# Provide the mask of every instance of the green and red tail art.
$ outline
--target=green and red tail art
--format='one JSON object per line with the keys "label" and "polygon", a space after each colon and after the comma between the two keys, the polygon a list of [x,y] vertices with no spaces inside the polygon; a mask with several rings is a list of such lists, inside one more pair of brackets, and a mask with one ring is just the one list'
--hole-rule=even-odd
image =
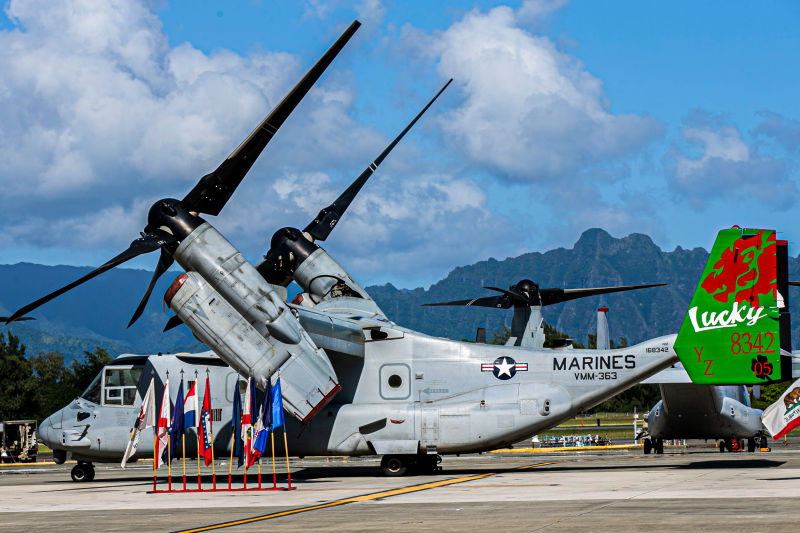
{"label": "green and red tail art", "polygon": [[699,384],[758,384],[790,378],[790,376],[781,377],[776,239],[774,230],[734,228],[720,231],[714,244],[683,322],[674,346],[676,352],[693,382]]}

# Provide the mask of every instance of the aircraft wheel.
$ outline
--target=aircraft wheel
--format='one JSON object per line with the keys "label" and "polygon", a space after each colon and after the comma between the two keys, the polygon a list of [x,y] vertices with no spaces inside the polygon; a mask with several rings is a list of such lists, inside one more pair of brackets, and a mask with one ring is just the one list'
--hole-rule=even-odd
{"label": "aircraft wheel", "polygon": [[747,448],[748,452],[754,452],[756,448],[756,442],[755,438],[748,438],[747,443]]}
{"label": "aircraft wheel", "polygon": [[408,470],[408,465],[409,461],[406,457],[397,455],[387,455],[382,458],[381,463],[381,468],[384,475],[391,477],[399,477],[405,475]]}
{"label": "aircraft wheel", "polygon": [[732,439],[725,439],[724,443],[725,449],[729,452],[733,452],[733,448]]}
{"label": "aircraft wheel", "polygon": [[725,442],[724,440],[720,440],[718,444],[720,454],[725,452]]}
{"label": "aircraft wheel", "polygon": [[654,446],[654,450],[656,454],[663,454],[663,439],[657,439],[657,440]]}
{"label": "aircraft wheel", "polygon": [[417,472],[424,475],[434,474],[442,468],[438,465],[441,463],[441,455],[418,455],[415,465]]}
{"label": "aircraft wheel", "polygon": [[60,465],[62,464],[66,461],[67,455],[66,451],[64,450],[53,450],[53,460],[56,464]]}
{"label": "aircraft wheel", "polygon": [[767,439],[765,436],[761,436],[760,439],[760,447],[763,448],[767,448]]}
{"label": "aircraft wheel", "polygon": [[95,471],[93,465],[90,463],[84,463],[80,462],[74,466],[71,472],[71,477],[73,481],[78,482],[85,482],[90,481],[94,479]]}
{"label": "aircraft wheel", "polygon": [[647,455],[651,453],[652,449],[652,443],[650,439],[646,438],[643,443],[643,453]]}

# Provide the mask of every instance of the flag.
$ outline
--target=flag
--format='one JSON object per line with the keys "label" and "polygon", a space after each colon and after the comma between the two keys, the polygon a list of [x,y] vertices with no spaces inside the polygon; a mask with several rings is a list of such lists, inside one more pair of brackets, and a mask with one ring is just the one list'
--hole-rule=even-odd
{"label": "flag", "polygon": [[196,381],[191,384],[184,400],[183,409],[183,427],[184,431],[192,427],[196,427],[199,419],[198,412],[198,396],[196,393]]}
{"label": "flag", "polygon": [[268,440],[269,430],[270,432],[269,423],[271,420],[270,390],[266,390],[262,402],[261,410],[259,412],[258,420],[254,430],[253,447],[253,452],[250,457],[251,463],[247,466],[251,466],[256,461],[258,461],[265,451]]}
{"label": "flag", "polygon": [[800,425],[800,380],[796,380],[777,401],[765,409],[761,417],[763,424],[776,441],[786,434]]}
{"label": "flag", "polygon": [[241,436],[244,443],[244,453],[248,467],[251,463],[250,459],[252,440],[252,417],[254,413],[252,411],[252,378],[249,378],[245,394],[245,398],[243,404],[243,410],[241,428]]}
{"label": "flag", "polygon": [[169,379],[167,378],[164,385],[164,390],[162,398],[157,427],[157,433],[156,452],[157,464],[156,468],[160,467],[164,462],[167,443],[169,438],[170,414]]}
{"label": "flag", "polygon": [[184,405],[183,384],[183,380],[181,380],[178,391],[172,417],[172,422],[169,433],[170,433],[170,458],[176,458],[180,456],[178,451],[184,426]]}
{"label": "flag", "polygon": [[204,457],[206,466],[210,465],[212,461],[212,439],[211,441],[212,431],[211,409],[210,402],[210,383],[207,375],[205,393],[202,404],[202,410],[200,414],[198,430],[198,437],[200,444],[200,455]]}
{"label": "flag", "polygon": [[272,388],[271,393],[272,419],[271,430],[273,431],[279,427],[284,426],[284,416],[281,389],[280,378],[279,376],[275,384]]}
{"label": "flag", "polygon": [[121,462],[121,467],[125,468],[126,462],[135,454],[137,449],[141,431],[146,428],[155,426],[156,420],[156,414],[154,392],[154,378],[151,378],[150,384],[142,401],[139,411],[131,429],[131,435]]}
{"label": "flag", "polygon": [[239,381],[238,377],[234,385],[233,398],[233,407],[231,423],[231,428],[234,442],[233,445],[233,456],[238,457],[238,466],[241,467],[244,463],[245,457],[243,449],[243,444],[241,432],[240,433],[242,418],[241,396],[239,390]]}

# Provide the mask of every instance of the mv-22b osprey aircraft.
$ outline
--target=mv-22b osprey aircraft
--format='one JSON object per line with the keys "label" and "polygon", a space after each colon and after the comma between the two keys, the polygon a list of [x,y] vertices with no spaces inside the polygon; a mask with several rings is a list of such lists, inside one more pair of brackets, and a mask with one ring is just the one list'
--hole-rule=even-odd
{"label": "mv-22b osprey aircraft", "polygon": [[[85,276],[19,309],[8,319],[9,323],[78,285],[140,254],[161,250],[154,276],[130,322],[139,318],[156,280],[176,261],[184,270],[168,289],[164,301],[175,314],[168,327],[184,322],[196,337],[241,375],[254,377],[262,389],[280,373],[285,409],[295,418],[286,427],[290,437],[289,452],[295,455],[381,455],[383,472],[400,476],[413,467],[422,472],[436,471],[440,454],[479,452],[502,447],[552,427],[673,364],[678,353],[693,379],[716,379],[764,383],[783,376],[777,348],[787,336],[778,331],[775,279],[775,237],[772,231],[725,230],[720,234],[706,270],[720,268],[723,276],[743,265],[756,266],[753,289],[742,288],[743,275],[724,290],[707,287],[705,274],[679,335],[664,336],[618,350],[560,351],[459,342],[425,335],[394,324],[346,270],[315,242],[327,239],[352,199],[398,139],[332,204],[303,229],[285,228],[276,231],[263,261],[254,266],[201,215],[217,216],[269,140],[358,27],[355,21],[256,129],[216,170],[203,177],[183,199],[161,199],[151,207],[142,237],[133,241],[128,249]],[[95,428],[116,424],[126,431],[129,425],[105,414],[90,398],[82,398],[83,412],[97,418],[84,434],[89,446],[84,457],[106,454],[106,443],[92,434]],[[736,248],[736,256],[722,267],[715,267],[719,245]],[[740,350],[732,352],[728,334],[757,336],[762,339],[758,344],[735,341]],[[286,288],[293,280],[305,291],[291,303],[286,302]],[[226,450],[229,441],[216,441],[217,453]],[[758,351],[758,365],[751,369],[749,358]],[[743,241],[758,252],[738,248]],[[135,404],[144,391],[139,382]],[[732,296],[722,304],[716,300],[728,294]]]}

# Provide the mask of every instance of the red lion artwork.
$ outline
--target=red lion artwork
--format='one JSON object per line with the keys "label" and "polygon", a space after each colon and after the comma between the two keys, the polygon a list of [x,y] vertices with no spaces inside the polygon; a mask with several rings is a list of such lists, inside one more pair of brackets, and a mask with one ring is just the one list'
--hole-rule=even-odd
{"label": "red lion artwork", "polygon": [[731,295],[735,296],[733,301],[740,303],[746,301],[753,307],[759,307],[759,296],[773,293],[777,275],[775,258],[776,248],[775,234],[765,235],[765,230],[761,230],[755,235],[742,236],[734,242],[730,248],[725,249],[709,274],[702,282],[703,289],[716,300],[723,303],[732,303]]}

